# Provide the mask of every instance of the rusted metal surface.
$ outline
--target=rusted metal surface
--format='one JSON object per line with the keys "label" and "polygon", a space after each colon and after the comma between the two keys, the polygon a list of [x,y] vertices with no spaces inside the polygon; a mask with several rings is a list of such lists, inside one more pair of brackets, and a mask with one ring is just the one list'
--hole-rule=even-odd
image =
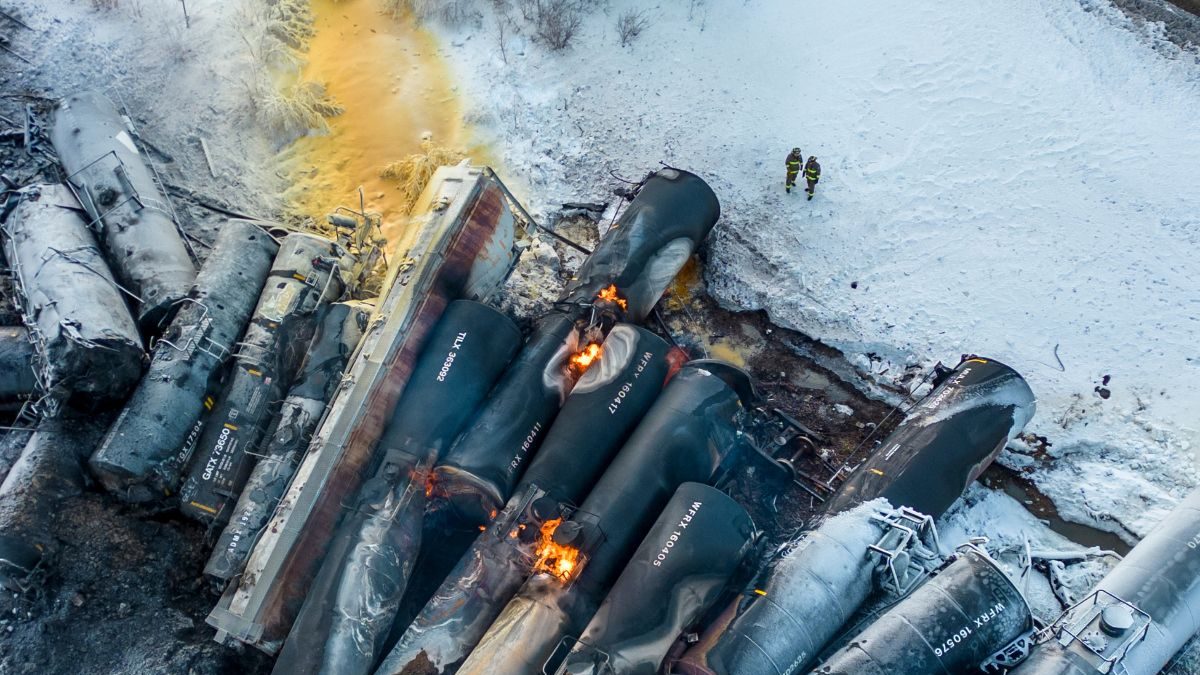
{"label": "rusted metal surface", "polygon": [[240,585],[229,590],[207,621],[219,629],[218,641],[231,637],[275,654],[293,621],[316,572],[343,509],[365,479],[374,458],[373,447],[405,387],[430,330],[449,301],[469,294],[477,299],[495,291],[508,272],[508,265],[490,255],[480,262],[481,253],[499,238],[511,249],[514,222],[499,189],[472,167],[440,168],[419,202],[418,211],[427,214],[414,219],[415,234],[393,262],[385,292],[341,389],[331,403],[291,485],[251,556]]}

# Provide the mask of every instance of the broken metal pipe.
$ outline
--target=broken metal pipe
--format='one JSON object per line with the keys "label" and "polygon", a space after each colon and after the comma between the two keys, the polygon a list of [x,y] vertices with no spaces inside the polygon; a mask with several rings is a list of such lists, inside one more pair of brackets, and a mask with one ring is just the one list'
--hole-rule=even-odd
{"label": "broken metal pipe", "polygon": [[1104,673],[1121,673],[1125,675],[1156,675],[1200,628],[1200,489],[1189,495],[1097,584],[1090,595],[1066,611],[1047,631],[1042,642],[1034,647],[1028,659],[1008,672],[1014,675],[1098,675]]}

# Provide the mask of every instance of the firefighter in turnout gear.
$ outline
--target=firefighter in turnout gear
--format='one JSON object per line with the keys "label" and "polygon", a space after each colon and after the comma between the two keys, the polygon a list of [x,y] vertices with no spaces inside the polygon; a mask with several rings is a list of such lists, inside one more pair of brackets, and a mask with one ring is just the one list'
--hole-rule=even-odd
{"label": "firefighter in turnout gear", "polygon": [[807,161],[804,171],[807,184],[806,192],[808,193],[807,199],[810,200],[813,198],[815,187],[821,175],[821,168],[815,156],[810,156]]}
{"label": "firefighter in turnout gear", "polygon": [[790,193],[791,189],[795,186],[798,175],[800,173],[803,156],[799,147],[792,149],[786,160],[786,169],[785,192]]}

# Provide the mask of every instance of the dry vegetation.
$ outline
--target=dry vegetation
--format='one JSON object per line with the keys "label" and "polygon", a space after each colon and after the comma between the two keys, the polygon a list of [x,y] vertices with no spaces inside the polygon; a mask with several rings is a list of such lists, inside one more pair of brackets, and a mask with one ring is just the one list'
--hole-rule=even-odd
{"label": "dry vegetation", "polygon": [[644,11],[631,9],[619,14],[617,22],[617,31],[620,43],[622,47],[632,44],[649,25],[649,18]]}
{"label": "dry vegetation", "polygon": [[387,165],[380,172],[380,176],[396,182],[397,189],[405,212],[410,212],[416,201],[438,167],[456,164],[466,157],[465,152],[436,145],[431,140],[424,140],[421,145],[421,151]]}
{"label": "dry vegetation", "polygon": [[260,0],[244,0],[239,11],[237,28],[240,39],[245,44],[249,65],[241,82],[246,91],[257,119],[277,134],[284,142],[311,132],[326,133],[328,129],[327,118],[340,114],[343,110],[327,93],[323,84],[301,79],[300,70],[304,62],[303,53],[314,33],[312,12],[308,0],[280,0],[271,4]]}
{"label": "dry vegetation", "polygon": [[277,132],[286,135],[301,135],[308,131],[328,132],[328,124],[325,119],[340,114],[343,110],[326,94],[323,84],[305,80],[300,80],[279,88],[263,88],[255,102],[255,109],[259,120]]}

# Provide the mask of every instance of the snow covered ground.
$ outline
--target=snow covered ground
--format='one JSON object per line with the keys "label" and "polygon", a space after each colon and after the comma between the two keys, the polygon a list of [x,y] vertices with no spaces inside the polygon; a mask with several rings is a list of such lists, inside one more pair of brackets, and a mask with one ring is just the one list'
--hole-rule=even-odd
{"label": "snow covered ground", "polygon": [[[1200,285],[1196,262],[1200,249],[1200,57],[1163,40],[1152,26],[1136,26],[1104,0],[1010,0],[816,3],[791,0],[698,0],[657,4],[613,0],[589,16],[569,50],[552,54],[512,23],[489,12],[480,21],[442,28],[444,48],[472,106],[467,116],[486,132],[536,212],[547,212],[563,200],[607,199],[607,169],[635,180],[662,160],[709,178],[724,206],[707,273],[711,292],[728,308],[766,309],[775,321],[842,349],[863,372],[887,378],[971,351],[1004,361],[1024,373],[1039,398],[1037,415],[1028,430],[1050,441],[1049,460],[1009,451],[1002,460],[1012,466],[1038,466],[1032,477],[1067,518],[1131,536],[1142,536],[1198,478],[1194,448],[1200,437],[1195,383],[1200,372]],[[783,192],[784,156],[796,145],[822,162],[824,174],[814,201]],[[617,44],[616,17],[629,8],[643,9],[650,25],[630,48]]]}

